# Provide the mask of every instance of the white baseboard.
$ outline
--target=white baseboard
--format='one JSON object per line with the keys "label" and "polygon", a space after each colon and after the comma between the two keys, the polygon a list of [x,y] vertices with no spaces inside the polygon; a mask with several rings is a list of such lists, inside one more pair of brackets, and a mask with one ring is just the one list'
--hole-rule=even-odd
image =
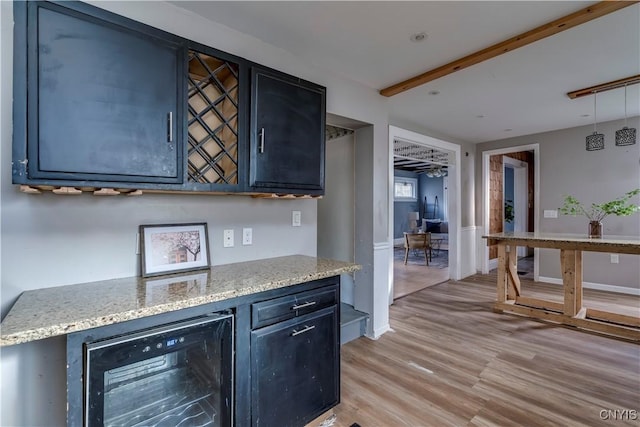
{"label": "white baseboard", "polygon": [[380,327],[374,330],[373,331],[373,336],[365,335],[369,338],[375,340],[379,339],[383,334],[391,330],[390,325],[391,324],[387,324],[385,325]]}
{"label": "white baseboard", "polygon": [[[616,293],[627,294],[631,295],[640,296],[640,289],[620,286],[611,285],[588,282],[583,282],[583,288],[588,289],[600,290],[605,291]],[[549,277],[540,276],[537,281],[541,282],[562,285],[562,279]]]}

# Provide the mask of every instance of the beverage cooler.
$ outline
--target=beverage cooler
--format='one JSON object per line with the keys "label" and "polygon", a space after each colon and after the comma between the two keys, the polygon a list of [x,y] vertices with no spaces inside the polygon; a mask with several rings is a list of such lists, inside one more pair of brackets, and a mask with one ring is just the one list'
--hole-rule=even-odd
{"label": "beverage cooler", "polygon": [[233,366],[234,348],[233,315],[224,313],[205,316],[134,333],[85,344],[85,394],[84,417],[86,426],[195,426],[230,427],[233,423]]}

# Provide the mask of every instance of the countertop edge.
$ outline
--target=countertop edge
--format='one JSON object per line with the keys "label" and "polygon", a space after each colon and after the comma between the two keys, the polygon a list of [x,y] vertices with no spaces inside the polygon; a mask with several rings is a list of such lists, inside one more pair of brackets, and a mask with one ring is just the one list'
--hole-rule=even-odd
{"label": "countertop edge", "polygon": [[64,336],[68,334],[81,331],[170,312],[234,298],[282,288],[347,273],[352,273],[360,270],[362,266],[355,264],[331,269],[326,271],[294,276],[285,279],[268,282],[234,291],[221,292],[141,309],[115,312],[107,316],[83,319],[74,322],[60,323],[49,326],[24,330],[0,336],[0,347],[6,347],[58,336]]}

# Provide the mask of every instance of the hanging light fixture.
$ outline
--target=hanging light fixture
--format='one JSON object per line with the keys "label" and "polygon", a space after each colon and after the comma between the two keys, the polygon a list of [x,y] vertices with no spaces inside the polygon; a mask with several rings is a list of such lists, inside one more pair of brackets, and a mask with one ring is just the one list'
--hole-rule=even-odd
{"label": "hanging light fixture", "polygon": [[426,171],[425,174],[427,177],[432,178],[437,177],[435,178],[443,177],[447,176],[447,170],[444,168],[440,166],[432,168],[431,168]]}
{"label": "hanging light fixture", "polygon": [[597,115],[596,117],[597,109],[597,91],[593,91],[594,99],[594,132],[586,137],[586,150],[589,151],[601,150],[604,149],[604,134],[597,133]]}
{"label": "hanging light fixture", "polygon": [[625,146],[632,145],[636,143],[636,128],[627,128],[627,83],[624,86],[624,95],[625,93],[624,102],[624,119],[625,119],[623,128],[616,131],[615,135],[615,146]]}

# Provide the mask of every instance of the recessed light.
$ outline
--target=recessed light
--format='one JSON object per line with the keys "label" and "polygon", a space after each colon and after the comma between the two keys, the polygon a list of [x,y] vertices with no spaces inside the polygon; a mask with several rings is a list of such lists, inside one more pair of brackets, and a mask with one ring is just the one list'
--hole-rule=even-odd
{"label": "recessed light", "polygon": [[439,95],[440,93],[440,91],[436,90],[432,90],[427,93],[430,95]]}
{"label": "recessed light", "polygon": [[591,115],[589,114],[584,114],[580,115],[580,117],[588,117]]}
{"label": "recessed light", "polygon": [[415,33],[410,36],[410,40],[413,42],[421,42],[427,39],[428,35],[424,32],[418,32],[420,33]]}
{"label": "recessed light", "polygon": [[485,117],[484,115],[476,115],[476,118],[480,118],[481,119]]}
{"label": "recessed light", "polygon": [[508,128],[504,129],[505,132],[509,132],[513,130],[514,129]]}

